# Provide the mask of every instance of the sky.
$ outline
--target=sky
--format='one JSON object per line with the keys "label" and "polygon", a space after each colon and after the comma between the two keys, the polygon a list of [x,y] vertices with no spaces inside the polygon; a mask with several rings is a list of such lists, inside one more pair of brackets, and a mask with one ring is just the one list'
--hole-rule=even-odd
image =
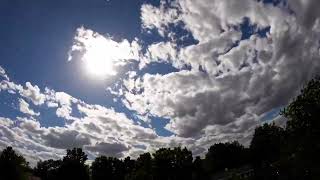
{"label": "sky", "polygon": [[237,140],[245,146],[249,145],[255,127],[267,122],[283,125],[286,120],[278,114],[299,92],[305,83],[320,73],[320,10],[320,1],[316,0],[128,0],[29,0],[1,0],[0,8],[0,150],[10,145],[25,156],[32,166],[39,160],[62,158],[66,148],[82,147],[91,160],[100,155],[122,158],[127,156],[136,157],[143,152],[152,152],[161,147],[185,146],[191,150],[194,155],[203,155],[210,146],[215,143]]}

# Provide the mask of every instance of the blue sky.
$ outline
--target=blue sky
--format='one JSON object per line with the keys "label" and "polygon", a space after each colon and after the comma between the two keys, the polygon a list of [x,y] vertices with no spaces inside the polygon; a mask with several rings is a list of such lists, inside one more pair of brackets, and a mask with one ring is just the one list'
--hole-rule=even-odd
{"label": "blue sky", "polygon": [[[140,8],[143,3],[147,3],[159,4],[159,2],[147,1],[114,1],[94,0],[92,1],[82,0],[80,1],[57,1],[53,3],[49,1],[33,1],[29,2],[21,1],[14,2],[8,1],[1,6],[1,23],[3,27],[1,30],[1,58],[1,64],[15,81],[19,83],[24,83],[28,81],[36,84],[41,88],[49,87],[59,91],[63,91],[84,100],[89,103],[110,106],[115,106],[121,111],[128,112],[121,105],[113,103],[112,97],[108,97],[105,88],[109,86],[113,82],[90,81],[87,77],[83,76],[80,68],[74,68],[79,65],[75,62],[67,62],[68,52],[73,42],[74,33],[78,27],[82,26],[91,28],[102,34],[108,34],[117,39],[133,39],[136,37],[142,38],[140,24]],[[167,70],[167,67],[156,69],[151,67],[150,71],[160,72]],[[56,124],[44,120],[42,125],[47,126],[47,124],[56,125]],[[56,117],[49,116],[51,119]],[[43,116],[47,116],[46,112]]]}
{"label": "blue sky", "polygon": [[[54,158],[60,157],[67,144],[83,147],[91,157],[102,154],[121,157],[129,155],[134,156],[145,151],[151,151],[163,146],[172,147],[178,145],[188,146],[193,152],[201,155],[212,143],[230,140],[238,140],[244,144],[249,144],[254,127],[266,121],[282,124],[285,120],[277,114],[296,94],[304,83],[319,72],[319,43],[318,39],[319,14],[311,7],[317,7],[317,0],[305,3],[300,0],[281,1],[277,0],[233,0],[227,1],[203,0],[195,2],[188,0],[110,0],[26,1],[20,0],[12,1],[6,0],[0,2],[0,100],[0,148],[10,145],[17,148],[32,160]],[[4,129],[11,129],[13,134],[24,131],[25,136],[17,135],[12,139],[8,139],[9,133]],[[30,152],[38,152],[38,157],[32,156]],[[31,137],[38,132],[38,137],[26,138]],[[96,133],[95,137],[89,136]]]}

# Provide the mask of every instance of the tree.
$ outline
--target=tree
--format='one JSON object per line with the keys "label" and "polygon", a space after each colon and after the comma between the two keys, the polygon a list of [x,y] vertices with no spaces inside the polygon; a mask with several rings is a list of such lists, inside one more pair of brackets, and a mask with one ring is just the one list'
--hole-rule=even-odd
{"label": "tree", "polygon": [[24,158],[23,156],[16,154],[12,147],[7,147],[1,152],[0,159],[0,171],[1,169],[0,175],[0,179],[21,180],[27,179],[27,175],[26,170],[29,169],[28,164]]}
{"label": "tree", "polygon": [[193,169],[192,178],[193,180],[208,179],[207,175],[204,168],[204,160],[199,157],[201,156],[197,156],[193,162],[193,164],[192,171]]}
{"label": "tree", "polygon": [[281,156],[283,156],[282,152],[285,146],[286,141],[285,140],[285,132],[283,128],[279,127],[274,124],[267,124],[267,123],[262,126],[256,128],[250,145],[250,149],[251,159],[254,167],[256,179],[264,179],[268,180],[277,178],[277,170],[274,166],[276,162],[280,160]]}
{"label": "tree", "polygon": [[192,177],[192,160],[193,160],[191,151],[187,150],[186,148],[182,149],[179,147],[173,149],[167,148],[162,148],[156,151],[153,155],[154,158],[153,163],[153,171],[154,179],[157,180],[157,179],[165,180],[169,179],[172,180],[185,179],[183,180],[191,179]]}
{"label": "tree", "polygon": [[60,160],[56,160],[48,159],[50,160],[40,161],[38,162],[36,167],[34,169],[34,174],[39,177],[43,180],[53,180],[58,179],[59,168],[61,167],[62,161]]}
{"label": "tree", "polygon": [[70,150],[68,148],[66,156],[63,157],[62,163],[59,169],[59,179],[65,179],[69,180],[72,179],[83,180],[87,180],[89,179],[89,175],[88,166],[84,164],[87,159],[87,155],[83,152],[81,148],[72,148],[74,149]]}
{"label": "tree", "polygon": [[283,115],[288,119],[287,124],[286,130],[288,134],[289,147],[290,151],[289,158],[289,164],[294,164],[294,172],[299,174],[294,176],[299,176],[303,179],[306,179],[306,176],[313,176],[312,178],[316,179],[320,179],[320,167],[318,164],[320,160],[320,153],[319,155],[320,147],[320,77],[316,77],[307,83],[305,87],[301,91],[299,95],[282,111],[282,115]]}
{"label": "tree", "polygon": [[136,161],[134,166],[134,170],[132,172],[127,175],[126,180],[151,180],[153,176],[152,175],[152,158],[150,153],[143,153],[145,154],[141,154]]}
{"label": "tree", "polygon": [[209,148],[205,158],[205,163],[207,167],[206,167],[208,172],[212,174],[227,169],[235,168],[239,167],[248,163],[247,149],[236,141],[235,141],[231,143],[227,142],[228,143],[218,143],[213,145]]}
{"label": "tree", "polygon": [[123,180],[125,176],[125,172],[124,165],[122,161],[116,158],[112,157],[101,156],[96,158],[91,167],[92,176],[92,180]]}
{"label": "tree", "polygon": [[129,157],[126,157],[123,161],[123,166],[125,175],[126,174],[130,174],[134,169],[135,164],[135,160],[133,160]]}
{"label": "tree", "polygon": [[252,160],[254,164],[260,166],[262,162],[267,163],[272,163],[280,159],[280,158],[282,146],[286,142],[284,141],[285,133],[284,129],[275,125],[276,124],[269,124],[265,123],[264,125],[256,128],[250,146],[250,151]]}

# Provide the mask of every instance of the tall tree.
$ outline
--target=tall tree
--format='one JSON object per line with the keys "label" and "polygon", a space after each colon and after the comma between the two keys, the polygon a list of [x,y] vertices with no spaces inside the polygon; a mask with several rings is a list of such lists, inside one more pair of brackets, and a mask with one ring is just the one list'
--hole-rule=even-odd
{"label": "tall tree", "polygon": [[152,180],[152,158],[150,153],[144,153],[139,156],[135,163],[134,170],[130,173],[127,175],[126,180]]}
{"label": "tall tree", "polygon": [[320,178],[320,166],[318,165],[320,160],[320,153],[319,155],[320,147],[320,77],[316,77],[307,83],[305,87],[301,91],[299,95],[281,112],[288,120],[286,129],[289,135],[290,149],[291,154],[289,154],[290,164],[295,164],[294,171],[295,172],[300,174],[295,176],[302,176],[301,178],[306,179],[306,176],[313,176],[313,178],[318,179]]}
{"label": "tall tree", "polygon": [[7,147],[1,152],[0,157],[0,179],[9,180],[23,180],[27,179],[27,177],[26,170],[29,169],[27,161],[25,160],[23,156],[19,155],[14,151],[12,147]]}
{"label": "tall tree", "polygon": [[64,179],[68,180],[72,179],[83,180],[88,180],[89,178],[89,172],[88,167],[85,163],[87,159],[87,155],[83,152],[81,148],[72,148],[74,149],[70,150],[68,148],[66,156],[64,157],[63,158],[61,166],[59,170],[59,179]]}
{"label": "tall tree", "polygon": [[96,158],[91,167],[92,176],[92,180],[123,180],[125,176],[125,170],[123,162],[117,158],[101,156]]}
{"label": "tall tree", "polygon": [[156,151],[153,155],[154,158],[153,163],[153,170],[154,178],[155,180],[159,179],[164,180],[170,179],[171,180],[175,180],[182,179],[187,180],[192,178],[192,160],[193,160],[191,151],[187,150],[186,148],[182,149],[179,147],[173,149],[167,148],[162,148]]}
{"label": "tall tree", "polygon": [[62,161],[60,160],[56,160],[48,159],[50,160],[40,161],[38,162],[36,167],[34,169],[34,174],[39,177],[42,179],[40,180],[54,180],[59,178],[58,176],[60,165],[61,167]]}
{"label": "tall tree", "polygon": [[193,162],[193,164],[192,171],[193,171],[192,175],[192,179],[195,180],[206,179],[210,179],[207,176],[207,174],[204,167],[204,160],[199,157],[201,156],[197,156]]}
{"label": "tall tree", "polygon": [[255,171],[255,175],[256,179],[267,180],[278,179],[278,170],[274,166],[280,159],[284,155],[282,152],[285,147],[286,142],[284,138],[285,136],[285,132],[283,128],[279,127],[274,124],[267,124],[267,123],[262,126],[256,128],[250,146],[250,154],[253,165]]}
{"label": "tall tree", "polygon": [[274,123],[270,124],[265,123],[265,124],[261,126],[256,128],[250,146],[251,157],[254,164],[257,165],[261,165],[261,163],[272,163],[280,159],[281,151],[283,145],[284,145],[285,141],[284,136],[285,138],[285,133],[284,129],[280,127],[275,125]]}
{"label": "tall tree", "polygon": [[230,142],[224,143],[218,143],[213,145],[208,149],[208,153],[206,154],[205,161],[207,172],[208,170],[210,174],[215,173],[218,171],[222,171],[226,169],[235,168],[239,167],[247,163],[248,163],[247,151],[244,147],[244,146],[240,144],[236,141],[235,141],[231,143]]}

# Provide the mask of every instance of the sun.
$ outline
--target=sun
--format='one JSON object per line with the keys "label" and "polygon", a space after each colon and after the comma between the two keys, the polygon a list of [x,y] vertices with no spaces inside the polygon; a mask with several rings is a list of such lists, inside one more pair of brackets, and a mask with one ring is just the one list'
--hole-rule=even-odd
{"label": "sun", "polygon": [[79,52],[80,58],[82,61],[83,67],[85,71],[91,77],[98,79],[103,79],[117,75],[119,70],[131,61],[136,60],[140,58],[140,46],[137,42],[137,40],[130,42],[128,40],[124,39],[120,41],[116,41],[109,37],[108,35],[104,36],[82,27],[82,28],[77,29],[77,34],[73,45],[69,55],[68,60],[71,61],[73,57],[74,52]]}
{"label": "sun", "polygon": [[115,75],[116,73],[114,63],[113,54],[112,49],[106,49],[105,47],[101,47],[96,45],[87,49],[87,50],[84,54],[82,59],[83,59],[84,66],[87,72],[91,75],[97,77],[101,77],[103,78],[111,75]]}

